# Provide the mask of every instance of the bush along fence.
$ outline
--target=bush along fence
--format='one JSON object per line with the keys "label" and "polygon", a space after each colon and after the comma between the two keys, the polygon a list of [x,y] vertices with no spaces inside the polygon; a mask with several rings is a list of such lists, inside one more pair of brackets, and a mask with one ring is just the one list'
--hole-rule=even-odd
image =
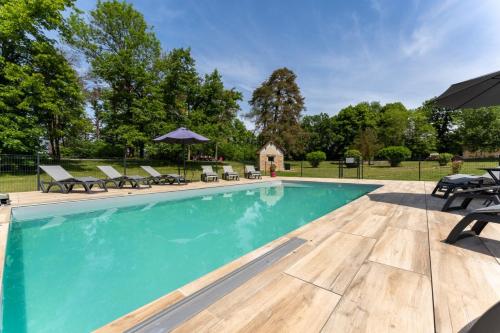
{"label": "bush along fence", "polygon": [[[326,178],[347,178],[393,180],[436,181],[444,176],[456,173],[460,173],[481,175],[486,172],[481,168],[500,166],[500,158],[480,159],[466,159],[456,162],[452,162],[447,159],[443,160],[405,160],[393,167],[387,160],[364,161],[357,156],[350,155],[341,159],[332,161],[326,161],[320,156],[315,157],[314,165],[307,161],[285,161],[283,170],[277,170],[276,174],[280,176]],[[0,155],[0,193],[39,190],[39,179],[48,180],[47,175],[40,171],[38,165],[60,165],[68,171],[74,177],[82,176],[105,177],[96,166],[103,165],[111,165],[123,174],[148,176],[139,166],[144,165],[152,166],[162,173],[171,173],[182,172],[182,162],[144,159],[89,159],[71,158],[53,159],[45,155]],[[222,162],[204,161],[189,161],[186,165],[186,178],[191,181],[199,181],[201,174],[201,165],[211,164],[215,172],[222,173],[222,165],[230,164],[242,176],[244,172],[244,166],[249,164],[255,165],[256,161],[226,161]],[[270,167],[272,163],[268,162],[261,171],[264,176],[270,176]]]}

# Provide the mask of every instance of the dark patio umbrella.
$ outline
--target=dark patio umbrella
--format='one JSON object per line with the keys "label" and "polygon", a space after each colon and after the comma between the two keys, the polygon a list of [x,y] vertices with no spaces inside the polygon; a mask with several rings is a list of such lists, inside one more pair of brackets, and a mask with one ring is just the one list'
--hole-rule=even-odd
{"label": "dark patio umbrella", "polygon": [[[189,144],[204,143],[210,141],[209,139],[201,135],[191,131],[181,126],[180,128],[161,136],[154,139],[155,142],[175,143],[183,145],[183,156],[184,176],[185,178],[186,170],[185,145]],[[179,174],[180,172],[180,166],[179,168]]]}
{"label": "dark patio umbrella", "polygon": [[451,85],[446,91],[434,100],[437,106],[453,109],[470,108],[476,108],[500,105],[500,71],[489,74],[465,81]]}

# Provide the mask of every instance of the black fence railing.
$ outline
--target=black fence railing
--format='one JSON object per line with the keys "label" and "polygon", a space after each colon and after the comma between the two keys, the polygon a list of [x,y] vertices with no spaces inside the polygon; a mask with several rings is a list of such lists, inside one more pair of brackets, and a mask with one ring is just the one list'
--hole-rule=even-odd
{"label": "black fence railing", "polygon": [[[135,175],[148,176],[146,172],[139,166],[144,165],[148,165],[153,167],[161,173],[183,173],[183,162],[147,159],[92,159],[70,158],[54,159],[45,155],[40,154],[38,155],[0,155],[0,193],[31,191],[39,190],[39,180],[49,180],[48,176],[40,170],[39,165],[60,165],[74,177],[85,176],[90,176],[98,178],[103,178],[106,176],[96,167],[102,165],[109,165],[114,167],[118,171],[127,175]],[[207,161],[188,161],[186,164],[186,178],[190,181],[199,181],[201,176],[201,165],[212,165],[215,172],[222,173],[222,165],[231,164],[235,171],[243,175],[245,163],[254,165],[255,161],[229,162]]]}
{"label": "black fence railing", "polygon": [[[317,167],[312,167],[308,161],[285,161],[285,170],[277,170],[276,175],[281,176],[325,178],[346,178],[392,180],[436,181],[443,177],[457,172],[468,174],[482,175],[486,172],[481,168],[495,167],[500,165],[500,157],[485,159],[465,159],[461,162],[459,170],[453,170],[451,163],[440,165],[438,161],[425,160],[403,161],[400,166],[391,167],[387,161],[355,161],[343,159],[332,161],[324,161]],[[144,165],[152,166],[162,173],[173,173],[182,172],[182,162],[146,159],[94,159],[64,158],[57,160],[45,155],[0,155],[0,193],[11,192],[34,191],[39,189],[38,185],[40,180],[48,180],[48,176],[41,172],[38,165],[60,165],[64,168],[73,176],[92,176],[98,178],[105,177],[96,166],[103,165],[111,165],[124,174],[148,176],[139,166]],[[222,165],[230,164],[236,172],[243,176],[245,165],[250,164],[255,165],[255,161],[227,161],[223,162],[195,161],[188,161],[186,165],[186,178],[191,181],[199,181],[201,174],[201,165],[211,164],[217,173],[222,174]],[[265,163],[261,171],[263,175],[270,176],[270,163]]]}
{"label": "black fence railing", "polygon": [[308,161],[290,161],[285,163],[290,165],[290,169],[278,172],[279,176],[307,177],[328,178],[348,178],[389,180],[436,181],[445,176],[455,173],[459,173],[479,175],[487,173],[483,168],[495,167],[500,165],[500,157],[498,158],[476,159],[464,159],[461,161],[458,169],[454,169],[451,162],[444,165],[440,165],[439,161],[431,160],[417,160],[403,161],[398,167],[391,167],[387,161],[382,161],[378,160],[374,161],[355,161],[343,159],[323,162],[317,167],[312,167]]}

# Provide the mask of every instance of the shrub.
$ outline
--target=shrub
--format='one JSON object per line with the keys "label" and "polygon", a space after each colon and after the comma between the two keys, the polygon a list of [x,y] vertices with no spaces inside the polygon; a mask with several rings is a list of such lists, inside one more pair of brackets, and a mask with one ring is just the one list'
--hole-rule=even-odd
{"label": "shrub", "polygon": [[306,155],[306,160],[310,163],[313,168],[317,168],[321,162],[326,160],[326,155],[324,152],[320,151],[315,151],[307,154]]}
{"label": "shrub", "polygon": [[452,170],[452,174],[458,174],[460,172],[462,165],[463,162],[460,160],[456,160],[458,161],[453,161],[451,166]]}
{"label": "shrub", "polygon": [[357,161],[361,160],[362,156],[361,152],[358,150],[354,149],[350,149],[346,151],[345,156],[346,157],[351,157],[356,158]]}
{"label": "shrub", "polygon": [[362,155],[359,150],[353,149],[349,149],[351,150],[347,150],[345,154],[346,161],[346,166],[349,168],[359,167],[358,166],[362,158]]}
{"label": "shrub", "polygon": [[270,171],[271,173],[276,171],[276,165],[275,164],[271,164],[270,167]]}
{"label": "shrub", "polygon": [[440,166],[446,166],[451,160],[453,156],[452,154],[448,153],[440,153],[438,158],[438,162]]}
{"label": "shrub", "polygon": [[388,160],[391,166],[391,167],[395,167],[399,166],[402,161],[411,157],[411,152],[407,147],[401,146],[390,146],[385,148],[384,148],[379,151],[378,154],[381,157]]}

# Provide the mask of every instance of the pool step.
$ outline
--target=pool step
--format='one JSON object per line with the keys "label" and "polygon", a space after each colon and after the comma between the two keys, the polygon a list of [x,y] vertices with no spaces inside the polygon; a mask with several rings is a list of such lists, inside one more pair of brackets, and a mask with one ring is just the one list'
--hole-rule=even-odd
{"label": "pool step", "polygon": [[209,306],[270,266],[306,242],[306,240],[294,237],[282,244],[212,283],[180,301],[133,327],[126,331],[127,333],[138,332],[142,333],[163,332],[168,332],[205,309]]}

